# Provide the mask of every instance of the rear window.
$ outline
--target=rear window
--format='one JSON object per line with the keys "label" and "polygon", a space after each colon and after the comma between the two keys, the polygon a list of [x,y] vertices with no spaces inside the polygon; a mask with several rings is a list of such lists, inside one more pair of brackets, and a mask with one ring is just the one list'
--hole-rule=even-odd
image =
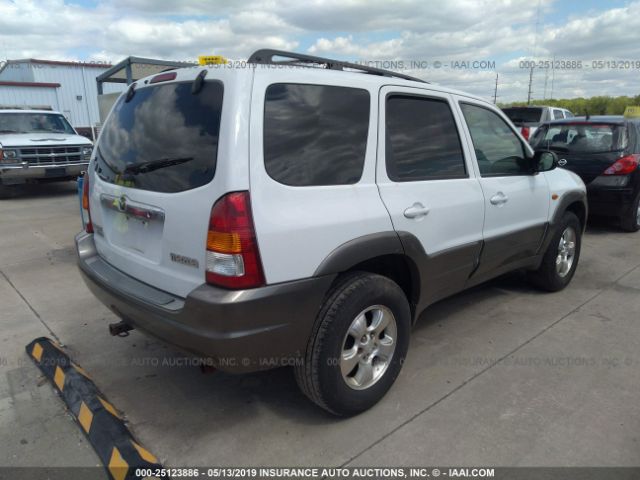
{"label": "rear window", "polygon": [[367,90],[343,87],[278,83],[271,85],[266,90],[264,121],[264,160],[267,173],[276,181],[291,186],[343,185],[357,183],[362,175],[368,137],[370,106],[370,96]]}
{"label": "rear window", "polygon": [[517,123],[534,123],[541,122],[541,120],[543,109],[541,108],[523,108],[513,107],[503,109],[503,111],[509,118],[512,122]]}
{"label": "rear window", "polygon": [[617,151],[626,148],[628,140],[626,129],[623,125],[609,124],[595,124],[578,123],[570,124],[544,125],[537,130],[531,141],[533,148],[541,148],[573,153],[585,152],[593,153]]}
{"label": "rear window", "polygon": [[213,179],[215,173],[223,95],[223,84],[218,81],[207,81],[198,94],[191,94],[192,82],[166,84],[137,90],[128,103],[123,95],[115,106],[112,114],[104,126],[96,151],[96,172],[105,181],[139,189],[170,193],[184,191],[205,185]]}

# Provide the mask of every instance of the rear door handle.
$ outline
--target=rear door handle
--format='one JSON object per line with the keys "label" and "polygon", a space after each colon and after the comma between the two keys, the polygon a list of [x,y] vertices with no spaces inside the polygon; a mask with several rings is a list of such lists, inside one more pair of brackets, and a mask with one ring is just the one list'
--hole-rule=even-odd
{"label": "rear door handle", "polygon": [[508,196],[506,195],[502,192],[499,192],[492,196],[490,200],[491,204],[498,206],[501,205],[505,204],[508,200]]}
{"label": "rear door handle", "polygon": [[404,215],[406,218],[413,219],[420,218],[426,216],[429,212],[429,208],[425,207],[420,202],[415,202],[412,206],[404,210]]}

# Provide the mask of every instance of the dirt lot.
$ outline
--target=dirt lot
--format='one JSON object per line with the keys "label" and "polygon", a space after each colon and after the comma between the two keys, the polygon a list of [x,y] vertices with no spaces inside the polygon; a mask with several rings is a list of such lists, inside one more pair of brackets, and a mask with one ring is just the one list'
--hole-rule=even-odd
{"label": "dirt lot", "polygon": [[60,400],[25,353],[24,346],[35,337],[44,335],[59,339],[73,359],[89,371],[106,396],[125,414],[135,435],[168,466],[211,465],[515,465],[638,466],[640,460],[640,234],[622,233],[615,226],[599,225],[588,229],[577,274],[569,288],[559,294],[544,294],[529,288],[520,275],[511,275],[439,303],[426,312],[414,330],[408,360],[394,388],[376,408],[353,419],[337,420],[315,407],[298,392],[291,371],[284,369],[241,377],[219,373],[203,375],[197,368],[183,365],[183,354],[135,331],[127,338],[112,338],[106,326],[116,318],[89,293],[76,270],[72,236],[81,228],[74,183],[25,189],[19,197],[0,202],[0,340],[0,466],[96,465],[100,462]]}

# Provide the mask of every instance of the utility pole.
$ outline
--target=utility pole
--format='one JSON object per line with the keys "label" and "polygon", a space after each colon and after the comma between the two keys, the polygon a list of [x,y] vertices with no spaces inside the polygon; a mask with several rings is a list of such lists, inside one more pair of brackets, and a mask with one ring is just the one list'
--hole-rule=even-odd
{"label": "utility pole", "polygon": [[532,93],[532,86],[533,72],[533,68],[532,66],[530,70],[529,83],[528,92],[527,105],[530,105]]}
{"label": "utility pole", "polygon": [[497,101],[498,83],[499,75],[500,74],[496,73],[496,77],[495,86],[493,103],[497,105]]}
{"label": "utility pole", "polygon": [[551,88],[550,99],[553,99],[553,95],[555,76],[555,67],[554,69],[555,63],[555,55],[553,56],[552,71]]}
{"label": "utility pole", "polygon": [[547,86],[548,84],[549,68],[545,69],[545,79],[544,88],[543,99],[546,99],[547,97]]}

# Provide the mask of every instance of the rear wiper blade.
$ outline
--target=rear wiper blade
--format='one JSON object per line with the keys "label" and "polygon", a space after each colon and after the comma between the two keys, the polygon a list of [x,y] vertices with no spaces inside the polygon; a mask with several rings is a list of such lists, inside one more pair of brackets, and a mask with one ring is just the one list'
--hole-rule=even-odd
{"label": "rear wiper blade", "polygon": [[550,150],[555,151],[568,152],[569,151],[569,147],[563,146],[559,146],[551,144],[546,143],[542,143],[537,149],[538,150]]}
{"label": "rear wiper blade", "polygon": [[191,161],[194,157],[185,157],[181,158],[170,158],[155,160],[133,165],[126,167],[123,173],[131,173],[135,174],[140,173],[145,173],[164,168],[177,165]]}

